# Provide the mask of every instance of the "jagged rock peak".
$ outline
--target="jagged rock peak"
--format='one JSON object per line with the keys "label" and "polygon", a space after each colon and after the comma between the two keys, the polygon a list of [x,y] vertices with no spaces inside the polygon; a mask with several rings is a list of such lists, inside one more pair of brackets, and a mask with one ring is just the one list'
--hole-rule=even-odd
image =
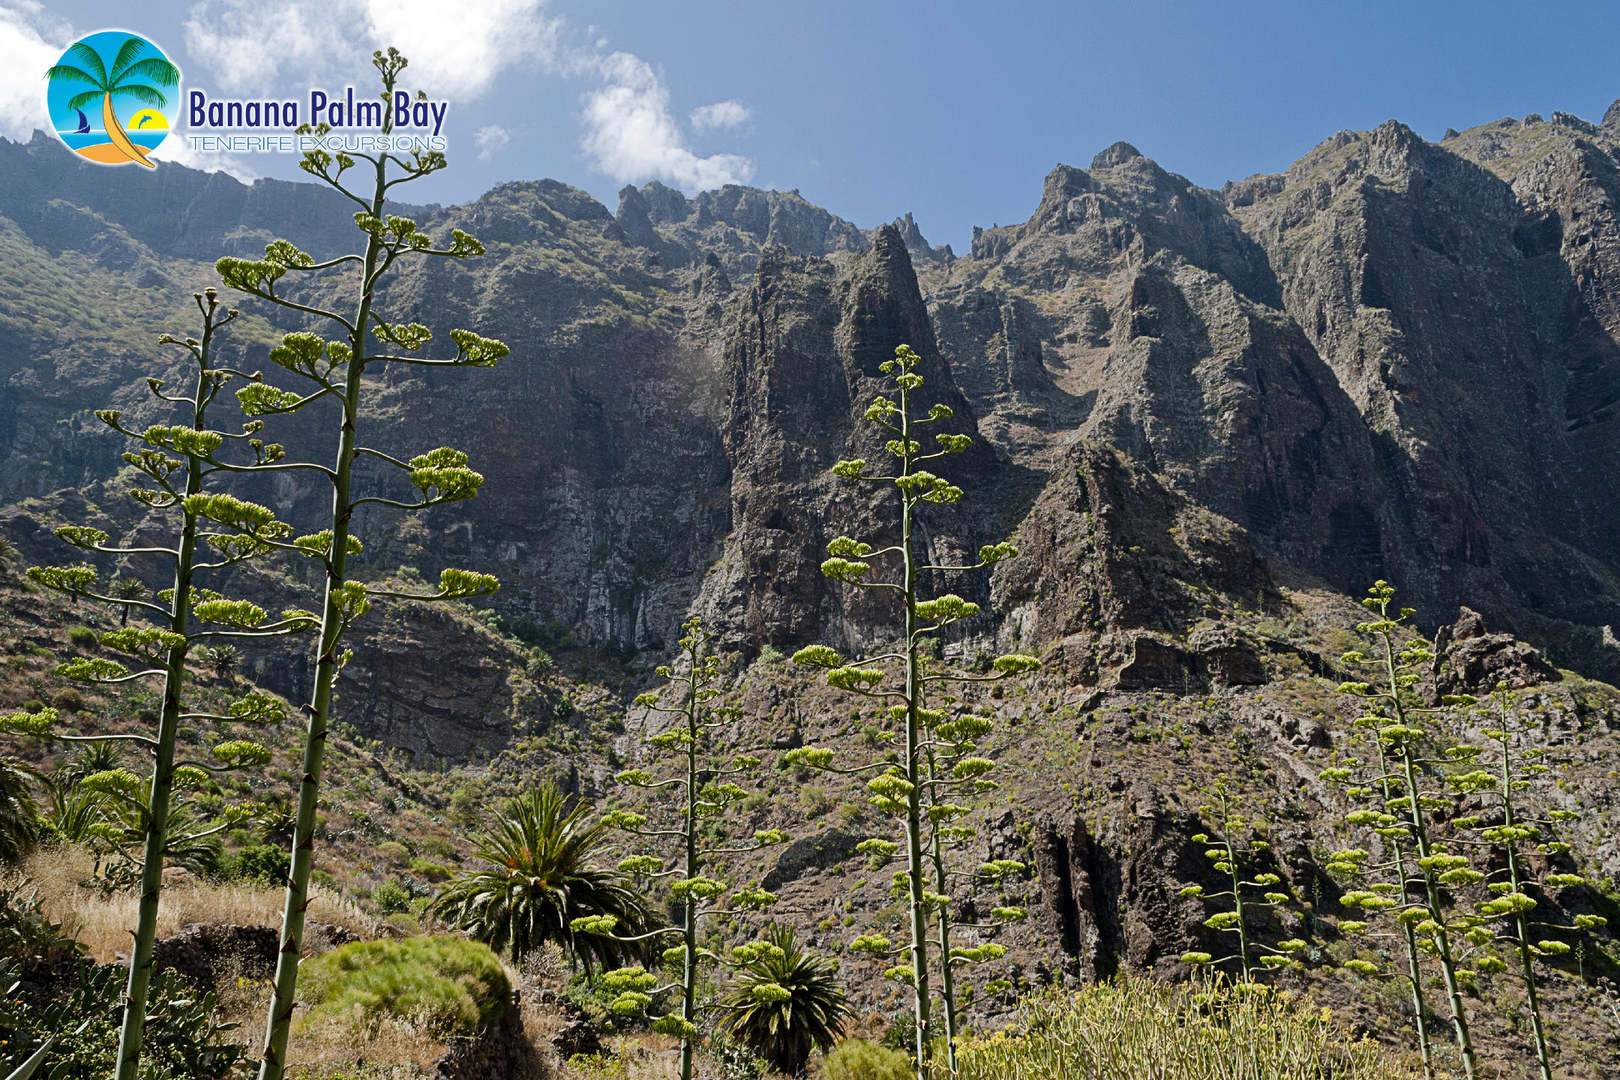
{"label": "jagged rock peak", "polygon": [[874,265],[885,268],[886,276],[897,274],[914,276],[907,243],[903,234],[893,223],[879,227],[874,238],[869,260]]}
{"label": "jagged rock peak", "polygon": [[1608,108],[1604,114],[1600,126],[1611,133],[1620,132],[1620,99],[1616,99]]}
{"label": "jagged rock peak", "polygon": [[640,193],[645,200],[653,221],[660,224],[666,224],[684,220],[691,214],[691,204],[681,192],[667,186],[654,179],[640,188]]}
{"label": "jagged rock peak", "polygon": [[704,252],[702,264],[694,280],[694,294],[701,295],[707,293],[720,297],[728,296],[733,290],[733,285],[719,257],[712,251]]}
{"label": "jagged rock peak", "polygon": [[1122,141],[1117,141],[1093,157],[1090,168],[1093,170],[1112,168],[1143,157],[1140,151],[1128,142]]}
{"label": "jagged rock peak", "polygon": [[948,245],[939,249],[934,248],[925,238],[915,220],[912,213],[908,210],[902,218],[897,218],[891,225],[899,231],[907,249],[914,257],[932,260],[951,257],[952,253]]}
{"label": "jagged rock peak", "polygon": [[627,185],[619,191],[619,204],[615,217],[625,235],[631,243],[645,247],[656,246],[657,236],[650,213],[649,203],[642,192],[632,185]]}
{"label": "jagged rock peak", "polygon": [[1377,147],[1391,149],[1408,149],[1426,144],[1425,140],[1407,125],[1395,119],[1389,119],[1369,133],[1370,141]]}

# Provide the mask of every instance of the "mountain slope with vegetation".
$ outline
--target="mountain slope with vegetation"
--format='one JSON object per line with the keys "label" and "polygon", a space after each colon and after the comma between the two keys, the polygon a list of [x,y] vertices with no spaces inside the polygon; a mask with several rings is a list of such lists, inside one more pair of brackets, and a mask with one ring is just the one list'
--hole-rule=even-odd
{"label": "mountain slope with vegetation", "polygon": [[[976,864],[1022,866],[1019,875],[975,878],[954,897],[968,924],[996,909],[1028,909],[1023,922],[963,938],[987,964],[965,990],[964,1012],[981,1031],[1009,1021],[1034,989],[1144,972],[1168,979],[1227,944],[1191,885],[1218,889],[1200,837],[1218,830],[1206,785],[1223,777],[1265,833],[1265,865],[1300,901],[1262,936],[1302,944],[1310,961],[1276,979],[1358,1031],[1400,1044],[1408,1022],[1398,980],[1359,982],[1326,973],[1360,956],[1342,851],[1372,845],[1325,774],[1359,752],[1355,653],[1367,585],[1392,580],[1430,650],[1408,687],[1424,709],[1505,686],[1558,772],[1529,787],[1527,813],[1581,811],[1559,849],[1532,858],[1538,881],[1582,877],[1539,894],[1550,918],[1620,918],[1620,691],[1613,614],[1620,606],[1620,307],[1606,283],[1620,272],[1620,106],[1596,125],[1564,114],[1497,121],[1429,143],[1398,123],[1330,138],[1284,172],[1202,190],[1119,142],[1082,168],[1054,168],[1028,222],[976,232],[968,255],[930,246],[910,217],[867,232],[791,193],[732,187],[690,198],[657,184],[624,189],[615,212],[557,181],[509,183],[464,206],[398,207],[438,235],[465,228],[489,249],[483,260],[404,267],[383,294],[392,316],[435,331],[474,324],[513,351],[477,379],[400,366],[368,384],[366,424],[406,454],[463,444],[485,477],[480,500],[364,527],[352,570],[365,583],[432,581],[449,565],[495,570],[503,589],[472,604],[398,606],[359,624],[341,690],[316,867],[376,925],[432,928],[425,901],[442,879],[476,862],[466,835],[543,776],[584,797],[635,811],[612,777],[644,764],[667,721],[644,701],[691,615],[701,616],[723,661],[723,753],[770,758],[757,791],[735,803],[743,834],[783,830],[787,843],[739,855],[736,873],[779,897],[772,915],[839,960],[860,1023],[896,1013],[909,995],[846,945],[870,926],[901,940],[905,910],[862,842],[881,828],[863,780],[805,767],[807,746],[862,760],[887,748],[885,711],[839,694],[786,657],[816,641],[856,656],[892,641],[893,611],[823,575],[829,541],[892,535],[885,510],[830,474],[838,461],[883,455],[861,421],[897,346],[914,348],[927,389],[973,446],[939,467],[968,493],[956,507],[921,510],[915,543],[927,563],[959,567],[1003,539],[1020,550],[984,574],[928,573],[923,586],[983,609],[935,634],[938,660],[981,672],[1004,653],[1039,657],[1039,674],[962,690],[961,706],[994,717],[996,776],[964,849]],[[54,527],[85,520],[132,540],[120,451],[91,410],[117,405],[136,429],[159,414],[140,380],[164,369],[150,347],[223,254],[254,256],[275,236],[327,258],[352,240],[348,208],[315,187],[164,168],[136,180],[83,166],[42,136],[0,146],[0,521],[9,549],[0,588],[8,656],[0,712],[53,702],[114,733],[145,705],[88,693],[67,704],[49,669],[78,649],[67,627],[112,628],[113,613],[68,607],[22,580],[22,565],[63,560]],[[1600,978],[1620,973],[1613,932],[1596,925],[1567,955],[1548,949],[1543,992],[1565,1076],[1620,1071]],[[1511,975],[1484,973],[1465,991],[1485,1061],[1515,1061],[1530,1024]],[[270,645],[203,688],[219,697],[242,676],[298,702],[311,686],[302,653]],[[298,314],[246,300],[224,355],[242,371],[259,370]],[[319,522],[330,494],[286,474],[241,488],[290,523]],[[231,584],[273,606],[315,606],[312,566],[241,571]],[[1489,720],[1452,704],[1437,719],[1449,738],[1488,745]],[[321,460],[331,435],[294,413],[276,435]],[[298,781],[290,728],[265,781],[289,800]],[[217,857],[229,869],[269,839],[237,829]],[[347,296],[336,277],[319,271],[291,293]],[[1441,818],[1465,818],[1484,797],[1458,789]],[[1436,1047],[1448,1063],[1443,998],[1434,997]],[[66,759],[31,746],[28,761],[52,769]],[[742,924],[716,930],[716,942],[744,943]],[[360,470],[359,490],[381,492],[381,473]]]}

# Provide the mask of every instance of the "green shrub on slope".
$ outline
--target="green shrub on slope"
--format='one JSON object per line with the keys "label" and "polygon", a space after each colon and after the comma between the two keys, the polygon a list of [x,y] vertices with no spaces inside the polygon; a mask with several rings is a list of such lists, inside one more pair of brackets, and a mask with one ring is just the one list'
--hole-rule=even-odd
{"label": "green shrub on slope", "polygon": [[303,995],[310,1007],[304,1023],[330,1020],[370,1029],[390,1020],[441,1037],[472,1034],[498,1017],[506,1007],[512,988],[495,954],[483,944],[451,935],[351,943],[305,962]]}
{"label": "green shrub on slope", "polygon": [[1417,1076],[1399,1056],[1369,1040],[1354,1040],[1324,1012],[1287,1001],[1273,993],[1243,992],[1229,983],[1161,985],[1139,977],[1125,977],[1076,992],[1040,991],[1024,1001],[1017,1024],[1004,1031],[962,1040],[958,1050],[959,1080],[1047,1080],[1052,1077],[1085,1077],[1100,1080],[1133,1080],[1148,1076],[1171,1080],[1408,1080]]}

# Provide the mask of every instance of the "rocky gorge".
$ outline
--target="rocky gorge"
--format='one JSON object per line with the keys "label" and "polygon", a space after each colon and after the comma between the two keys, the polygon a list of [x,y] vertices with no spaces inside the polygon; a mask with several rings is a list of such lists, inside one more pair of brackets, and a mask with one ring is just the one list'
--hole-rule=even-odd
{"label": "rocky gorge", "polygon": [[[779,657],[812,640],[857,648],[879,639],[877,611],[820,575],[827,540],[878,521],[827,470],[872,448],[858,420],[897,344],[918,350],[929,398],[949,404],[975,448],[951,463],[964,503],[923,521],[926,548],[940,563],[1009,537],[1022,552],[983,582],[943,580],[990,612],[943,646],[966,659],[1014,646],[1047,660],[1033,686],[992,700],[1007,727],[996,752],[1017,769],[990,809],[983,854],[1028,858],[1033,919],[1010,935],[1022,979],[1094,978],[1127,966],[1165,972],[1200,934],[1200,909],[1177,892],[1197,876],[1198,781],[1239,772],[1269,796],[1279,862],[1295,886],[1333,905],[1320,854],[1342,827],[1317,773],[1340,751],[1350,714],[1332,693],[1362,592],[1377,577],[1395,582],[1439,654],[1427,687],[1435,695],[1509,683],[1528,692],[1570,765],[1555,798],[1589,810],[1581,836],[1594,874],[1620,877],[1614,759],[1619,743],[1620,494],[1620,102],[1597,124],[1565,114],[1499,120],[1429,142],[1398,122],[1330,137],[1283,172],[1201,189],[1122,142],[1047,175],[1026,222],[975,231],[968,253],[930,245],[910,215],[864,230],[794,193],[731,187],[690,196],[656,183],[623,189],[615,210],[556,180],[508,183],[465,205],[409,208],[429,229],[465,228],[489,245],[489,259],[405,274],[385,297],[393,316],[444,331],[470,321],[513,346],[500,368],[447,382],[425,369],[395,369],[376,389],[367,423],[401,450],[460,444],[487,479],[480,499],[428,518],[363,523],[368,574],[477,565],[503,579],[485,622],[407,609],[364,627],[340,712],[352,729],[429,771],[463,771],[511,786],[535,763],[598,795],[651,719],[629,703],[695,612],[733,655],[742,746],[858,742],[862,722]],[[255,255],[279,235],[322,257],[349,241],[348,211],[316,187],[165,167],[138,183],[84,166],[44,137],[0,147],[0,528],[28,559],[56,559],[49,526],[91,508],[116,520],[120,445],[90,415],[107,403],[148,416],[149,345],[223,254]],[[823,821],[802,778],[784,775],[774,815],[799,818],[796,844],[760,868],[798,920],[833,941],[844,913],[883,907],[881,883],[848,884],[861,815]],[[527,738],[572,725],[613,734],[565,763],[535,760]],[[251,370],[286,323],[253,308],[228,345]],[[319,491],[283,482],[253,492],[291,522],[312,514]],[[279,692],[300,693],[298,666],[269,655],[254,672]],[[1602,1042],[1571,989],[1561,1002],[1578,1037]],[[320,435],[293,422],[276,437],[326,454]],[[1600,911],[1616,899],[1593,888],[1560,901]],[[527,667],[536,646],[557,659],[557,669]],[[262,587],[296,592],[297,574]]]}

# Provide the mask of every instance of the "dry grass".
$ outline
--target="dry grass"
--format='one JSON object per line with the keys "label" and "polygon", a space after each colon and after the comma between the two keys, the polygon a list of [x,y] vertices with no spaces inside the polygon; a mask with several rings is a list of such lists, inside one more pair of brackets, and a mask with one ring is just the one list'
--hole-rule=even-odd
{"label": "dry grass", "polygon": [[[20,867],[0,877],[0,885],[11,888],[21,884],[36,892],[45,913],[81,942],[98,962],[108,962],[128,952],[131,930],[136,922],[138,897],[131,892],[107,896],[87,884],[92,876],[92,856],[80,848],[57,848],[38,852]],[[192,922],[280,927],[282,896],[280,889],[241,883],[222,884],[182,878],[167,883],[161,899],[158,936],[170,937]],[[376,935],[376,922],[357,907],[339,896],[314,888],[308,918],[370,937]]]}

